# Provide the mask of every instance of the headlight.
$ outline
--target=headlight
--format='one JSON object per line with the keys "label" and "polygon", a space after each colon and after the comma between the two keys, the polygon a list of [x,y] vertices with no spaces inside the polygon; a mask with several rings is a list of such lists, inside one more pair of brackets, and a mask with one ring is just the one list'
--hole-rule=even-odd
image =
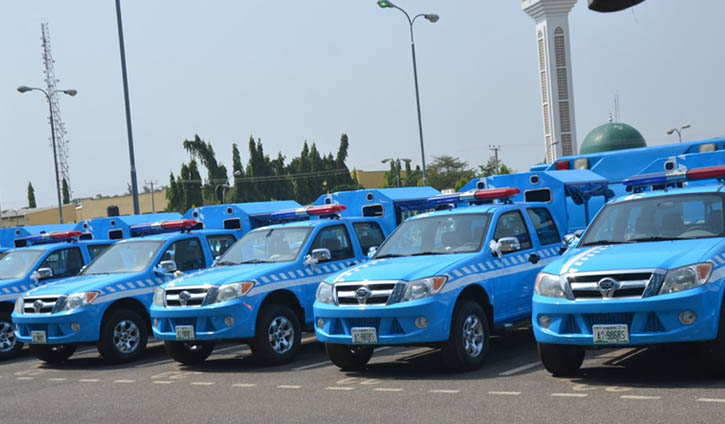
{"label": "headlight", "polygon": [[405,290],[401,298],[400,302],[413,301],[432,296],[438,293],[447,281],[447,277],[443,276],[437,276],[408,282],[406,285]]}
{"label": "headlight", "polygon": [[334,304],[333,289],[333,285],[325,282],[321,282],[318,286],[316,296],[317,301],[321,303],[330,304]]}
{"label": "headlight", "polygon": [[165,306],[164,299],[165,289],[161,287],[157,287],[155,290],[153,298],[153,305],[162,307]]}
{"label": "headlight", "polygon": [[539,273],[535,283],[535,293],[542,296],[557,298],[567,298],[559,276],[546,273]]}
{"label": "headlight", "polygon": [[243,282],[239,283],[235,283],[220,286],[217,290],[216,295],[212,304],[216,303],[220,303],[229,301],[245,296],[252,288],[255,284],[252,282]]}
{"label": "headlight", "polygon": [[701,263],[671,270],[667,272],[664,282],[659,294],[669,294],[699,287],[706,283],[712,271],[713,267],[711,263]]}
{"label": "headlight", "polygon": [[24,310],[24,301],[22,297],[23,296],[18,296],[16,300],[14,308],[14,312],[18,314],[23,314]]}
{"label": "headlight", "polygon": [[89,305],[98,296],[98,292],[83,292],[69,295],[63,300],[61,305],[57,308],[56,312],[70,311]]}

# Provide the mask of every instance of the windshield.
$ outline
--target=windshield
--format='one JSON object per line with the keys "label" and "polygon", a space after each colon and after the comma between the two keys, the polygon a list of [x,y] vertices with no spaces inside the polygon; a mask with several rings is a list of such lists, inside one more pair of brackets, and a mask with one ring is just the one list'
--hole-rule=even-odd
{"label": "windshield", "polygon": [[142,241],[132,241],[119,243],[110,247],[96,258],[82,273],[82,275],[132,273],[141,272],[147,268],[163,244],[163,240],[146,240]]}
{"label": "windshield", "polygon": [[1,255],[0,256],[0,279],[16,279],[24,277],[30,270],[36,262],[38,258],[42,255],[43,251],[39,250],[14,250]]}
{"label": "windshield", "polygon": [[218,259],[217,265],[233,265],[245,263],[288,262],[296,259],[311,229],[310,227],[291,227],[287,228],[277,228],[258,230],[249,233],[228,249],[226,253]]}
{"label": "windshield", "polygon": [[594,221],[582,239],[581,246],[604,244],[633,243],[639,242],[717,237],[723,237],[723,197],[717,194],[696,194],[692,195],[678,195],[640,199],[607,205]]}
{"label": "windshield", "polygon": [[379,249],[375,258],[434,254],[445,254],[475,252],[481,249],[491,214],[457,214],[453,215],[434,216],[410,220],[402,224]]}

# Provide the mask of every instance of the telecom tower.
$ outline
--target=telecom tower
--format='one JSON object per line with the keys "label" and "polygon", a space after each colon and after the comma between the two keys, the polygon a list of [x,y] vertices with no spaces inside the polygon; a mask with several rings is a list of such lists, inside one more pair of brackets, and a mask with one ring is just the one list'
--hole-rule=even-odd
{"label": "telecom tower", "polygon": [[558,157],[577,154],[578,150],[576,138],[573,93],[568,15],[577,0],[522,0],[521,4],[522,10],[535,20],[538,51],[538,60],[542,97],[542,107],[547,163],[554,163]]}
{"label": "telecom tower", "polygon": [[54,69],[54,60],[52,56],[49,31],[47,23],[41,23],[41,30],[42,34],[41,38],[43,51],[42,55],[47,93],[53,93],[50,98],[51,107],[53,111],[54,126],[57,154],[59,181],[65,181],[68,186],[69,196],[70,194],[70,180],[68,158],[68,146],[69,142],[66,138],[67,131],[61,117],[60,106],[58,95],[56,92],[56,83],[60,81],[56,77]]}

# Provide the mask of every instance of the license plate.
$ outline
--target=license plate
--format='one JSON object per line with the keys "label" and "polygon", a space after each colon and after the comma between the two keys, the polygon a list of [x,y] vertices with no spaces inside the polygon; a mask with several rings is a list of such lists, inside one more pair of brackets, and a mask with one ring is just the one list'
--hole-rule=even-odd
{"label": "license plate", "polygon": [[616,324],[612,325],[594,325],[592,329],[594,340],[594,344],[624,344],[629,343],[629,337],[628,326],[625,324]]}
{"label": "license plate", "polygon": [[175,326],[176,338],[179,340],[195,340],[195,332],[193,326]]}
{"label": "license plate", "polygon": [[44,331],[33,331],[31,332],[32,344],[45,344],[47,343],[47,339],[46,332]]}
{"label": "license plate", "polygon": [[377,333],[376,328],[372,327],[363,327],[359,328],[351,328],[352,342],[354,344],[377,344]]}

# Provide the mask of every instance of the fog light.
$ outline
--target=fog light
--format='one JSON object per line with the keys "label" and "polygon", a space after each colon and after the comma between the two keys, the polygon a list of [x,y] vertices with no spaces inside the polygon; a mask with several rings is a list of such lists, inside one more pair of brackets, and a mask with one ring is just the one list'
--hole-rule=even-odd
{"label": "fog light", "polygon": [[235,321],[233,317],[231,316],[227,316],[226,318],[225,316],[224,322],[227,327],[231,327],[234,325]]}
{"label": "fog light", "polygon": [[422,316],[417,318],[416,319],[414,323],[416,327],[420,329],[424,329],[428,326],[429,322],[429,320],[425,317]]}
{"label": "fog light", "polygon": [[71,324],[71,330],[75,332],[78,332],[80,329],[80,324],[75,322]]}
{"label": "fog light", "polygon": [[322,318],[318,318],[317,321],[317,325],[318,329],[323,329],[325,322]]}
{"label": "fog light", "polygon": [[157,327],[159,327],[159,323],[158,319],[154,319],[153,322],[153,327],[159,328]]}
{"label": "fog light", "polygon": [[679,320],[681,324],[688,326],[694,324],[697,318],[695,312],[690,310],[682,311],[679,315]]}
{"label": "fog light", "polygon": [[538,319],[538,322],[541,328],[547,329],[550,327],[551,323],[551,318],[546,315],[540,315]]}

